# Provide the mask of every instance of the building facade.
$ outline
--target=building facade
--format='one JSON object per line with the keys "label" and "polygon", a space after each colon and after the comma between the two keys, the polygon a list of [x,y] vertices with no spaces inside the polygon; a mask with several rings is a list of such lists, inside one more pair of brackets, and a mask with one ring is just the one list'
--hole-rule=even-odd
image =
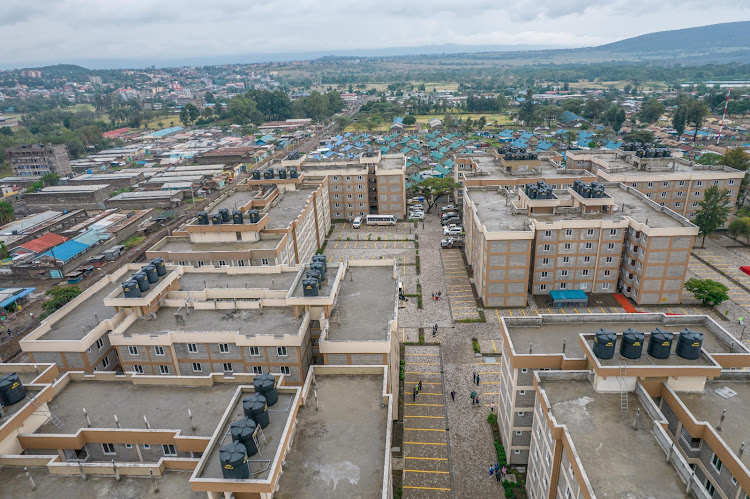
{"label": "building facade", "polygon": [[61,144],[32,144],[7,149],[6,152],[10,165],[14,175],[23,177],[32,176],[41,176],[49,173],[53,173],[62,177],[72,173],[68,152],[66,146]]}

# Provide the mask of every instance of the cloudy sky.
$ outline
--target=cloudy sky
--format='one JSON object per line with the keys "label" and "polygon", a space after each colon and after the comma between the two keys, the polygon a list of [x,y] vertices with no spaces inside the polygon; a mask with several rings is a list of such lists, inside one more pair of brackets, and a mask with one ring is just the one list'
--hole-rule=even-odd
{"label": "cloudy sky", "polygon": [[260,54],[294,54],[397,47],[419,47],[448,44],[473,45],[527,45],[550,47],[575,47],[601,44],[649,32],[750,19],[750,3],[733,0],[714,0],[709,6],[701,0],[518,0],[511,2],[492,0],[210,0],[0,0],[0,66],[8,68],[54,63],[87,63],[91,66],[106,67],[128,61],[142,66],[197,63],[218,62],[250,62],[261,59]]}

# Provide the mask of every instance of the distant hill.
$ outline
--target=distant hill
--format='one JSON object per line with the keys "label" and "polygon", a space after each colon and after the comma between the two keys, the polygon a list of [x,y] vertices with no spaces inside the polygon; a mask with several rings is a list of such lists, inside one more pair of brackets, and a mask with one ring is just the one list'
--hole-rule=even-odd
{"label": "distant hill", "polygon": [[46,75],[50,75],[55,77],[87,75],[92,73],[92,71],[79,65],[69,64],[59,64],[57,65],[53,65],[31,68],[24,68],[30,70],[37,70],[41,71]]}
{"label": "distant hill", "polygon": [[625,53],[700,52],[725,51],[729,49],[736,49],[745,50],[750,49],[750,21],[743,21],[651,33],[596,47],[596,50]]}

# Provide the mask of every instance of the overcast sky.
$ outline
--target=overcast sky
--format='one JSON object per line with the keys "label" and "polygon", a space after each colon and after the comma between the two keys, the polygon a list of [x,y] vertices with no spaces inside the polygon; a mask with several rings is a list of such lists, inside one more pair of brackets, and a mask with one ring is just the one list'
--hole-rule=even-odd
{"label": "overcast sky", "polygon": [[246,62],[252,55],[311,52],[452,44],[473,45],[528,45],[552,47],[575,47],[601,44],[650,32],[750,19],[750,3],[733,0],[714,0],[709,4],[701,0],[518,0],[507,2],[495,0],[159,0],[0,0],[0,64],[4,67],[26,67],[40,64],[96,62],[95,66],[110,66],[112,62],[133,61],[143,65],[168,65],[171,60],[177,65],[217,58],[222,62]]}

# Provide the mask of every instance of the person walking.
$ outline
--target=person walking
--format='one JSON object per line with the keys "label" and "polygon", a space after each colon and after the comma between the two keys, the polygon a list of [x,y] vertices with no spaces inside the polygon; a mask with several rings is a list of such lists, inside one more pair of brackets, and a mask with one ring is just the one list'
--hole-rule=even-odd
{"label": "person walking", "polygon": [[452,401],[455,401],[455,390],[453,390],[450,392],[452,399]]}
{"label": "person walking", "polygon": [[475,371],[473,374],[473,383],[476,383],[477,374]]}
{"label": "person walking", "polygon": [[500,468],[499,463],[496,462],[494,466],[494,468],[496,479],[497,482],[501,482],[500,473]]}
{"label": "person walking", "polygon": [[476,402],[477,393],[476,391],[472,391],[470,395],[470,396],[472,400],[472,404],[473,406]]}
{"label": "person walking", "polygon": [[422,389],[422,381],[420,380],[418,384],[420,392]]}
{"label": "person walking", "polygon": [[416,386],[415,387],[413,391],[413,400],[415,403],[417,394]]}
{"label": "person walking", "polygon": [[494,473],[494,466],[491,464],[489,467],[489,472],[490,478],[492,478]]}
{"label": "person walking", "polygon": [[479,396],[477,395],[475,399],[476,403],[479,406],[480,405]]}
{"label": "person walking", "polygon": [[477,374],[476,379],[476,385],[478,386],[480,383],[480,378],[479,374]]}
{"label": "person walking", "polygon": [[494,412],[494,402],[491,402],[490,404],[491,412]]}

